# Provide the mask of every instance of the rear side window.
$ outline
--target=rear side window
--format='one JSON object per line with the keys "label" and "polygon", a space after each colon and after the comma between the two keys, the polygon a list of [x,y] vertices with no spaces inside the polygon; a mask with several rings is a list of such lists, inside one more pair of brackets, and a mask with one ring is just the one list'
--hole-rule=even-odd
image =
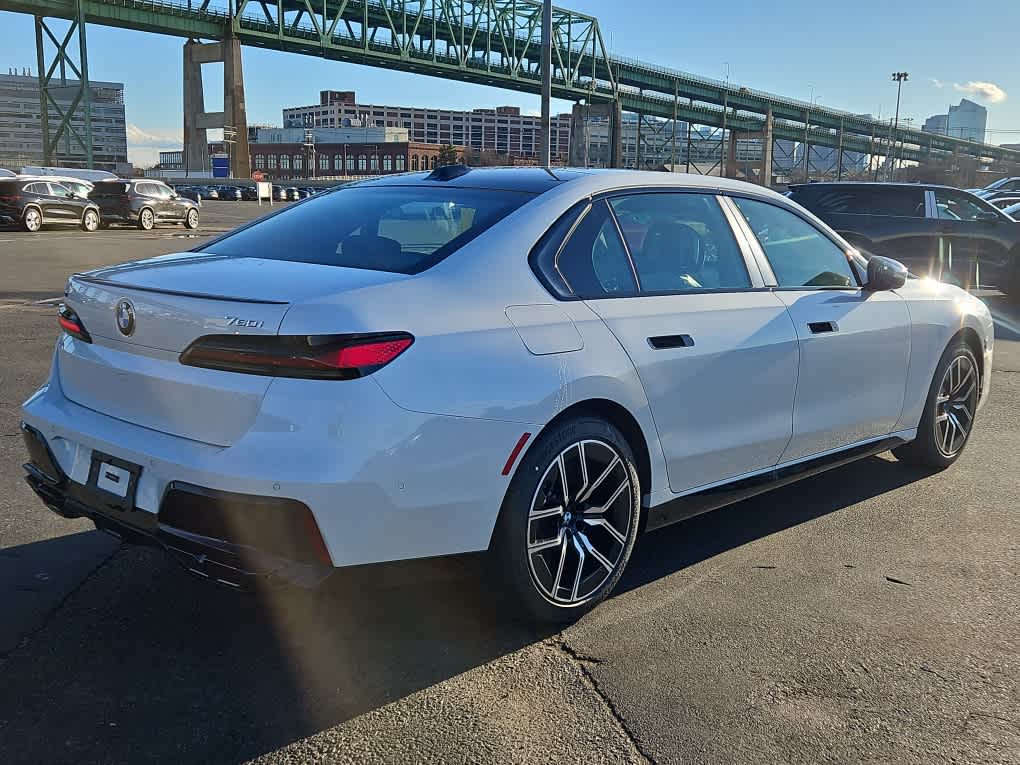
{"label": "rear side window", "polygon": [[642,293],[679,292],[691,290],[749,288],[751,284],[743,257],[737,245],[731,228],[715,196],[703,194],[667,192],[641,194],[613,198],[610,203],[619,223],[633,260]]}
{"label": "rear side window", "polygon": [[806,221],[789,211],[765,202],[734,197],[733,201],[744,216],[763,249],[780,287],[856,287],[856,281],[846,254],[837,245]]}
{"label": "rear side window", "polygon": [[499,190],[450,187],[398,186],[352,186],[315,197],[227,236],[202,249],[219,255],[293,261],[412,274],[428,269],[531,199],[532,194]]}
{"label": "rear side window", "polygon": [[556,259],[556,266],[565,281],[577,297],[591,299],[632,295],[636,293],[636,285],[628,256],[620,237],[615,223],[604,201],[597,201],[578,225]]}
{"label": "rear side window", "polygon": [[924,189],[920,188],[884,187],[878,186],[861,186],[859,187],[825,187],[808,190],[794,190],[790,196],[792,200],[818,213],[869,215],[909,217],[925,217]]}

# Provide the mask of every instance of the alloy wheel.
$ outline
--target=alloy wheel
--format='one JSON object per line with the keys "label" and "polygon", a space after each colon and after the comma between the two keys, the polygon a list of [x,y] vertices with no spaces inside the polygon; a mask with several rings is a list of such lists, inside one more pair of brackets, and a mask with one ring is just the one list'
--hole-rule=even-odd
{"label": "alloy wheel", "polygon": [[37,231],[41,228],[42,222],[41,214],[34,207],[25,212],[24,223],[26,229],[31,232]]}
{"label": "alloy wheel", "polygon": [[86,231],[93,232],[99,228],[99,215],[92,210],[88,210],[84,215],[83,226]]}
{"label": "alloy wheel", "polygon": [[946,457],[953,457],[964,447],[973,423],[978,390],[978,377],[974,362],[969,355],[960,355],[955,357],[946,370],[936,396],[934,425],[936,446],[941,454]]}
{"label": "alloy wheel", "polygon": [[194,210],[189,210],[186,217],[186,223],[187,227],[192,229],[197,228],[198,224],[198,213]]}
{"label": "alloy wheel", "polygon": [[527,555],[533,583],[544,598],[558,606],[578,606],[592,598],[615,572],[624,554],[631,534],[633,491],[631,475],[616,449],[602,440],[587,439],[574,443],[563,449],[547,468],[538,485],[530,508],[527,527]]}
{"label": "alloy wheel", "polygon": [[140,223],[141,221],[141,227],[146,230],[153,228],[154,222],[154,216],[151,210],[146,209],[141,212]]}

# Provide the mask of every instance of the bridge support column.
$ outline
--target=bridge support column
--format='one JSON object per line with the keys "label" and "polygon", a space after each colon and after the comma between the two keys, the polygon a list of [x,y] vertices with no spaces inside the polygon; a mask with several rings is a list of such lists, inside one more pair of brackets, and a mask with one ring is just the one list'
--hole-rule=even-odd
{"label": "bridge support column", "polygon": [[[201,43],[191,40],[185,43],[183,52],[184,138],[184,167],[187,172],[208,174],[210,170],[207,136],[207,130],[222,128],[229,155],[231,177],[246,178],[251,176],[240,43],[235,37],[228,37],[219,43]],[[220,62],[224,64],[223,110],[218,112],[205,112],[201,68],[202,64]]]}
{"label": "bridge support column", "polygon": [[[67,29],[60,37],[43,16],[35,16],[35,35],[36,39],[42,139],[42,165],[54,164],[61,137],[66,141],[62,161],[83,161],[87,168],[94,167],[91,115],[91,89],[88,72],[85,16],[81,0],[72,3],[73,14]],[[68,89],[67,69],[77,80],[76,91],[66,111],[57,101],[51,89],[65,97]],[[47,38],[55,49],[51,62],[48,66]],[[74,59],[72,40],[77,33],[77,65]],[[51,121],[51,110],[59,121],[55,127]],[[78,116],[83,124],[77,128],[72,120]]]}
{"label": "bridge support column", "polygon": [[[581,168],[586,165],[586,161],[603,162],[609,167],[619,167],[622,150],[620,127],[622,116],[619,102],[614,101],[609,103],[575,104],[572,109],[570,148],[569,153],[569,165]],[[588,152],[590,133],[588,122],[592,117],[607,122],[607,138],[608,148],[604,158],[601,154],[592,156]]]}
{"label": "bridge support column", "polygon": [[773,157],[774,141],[774,119],[772,110],[770,108],[766,115],[762,133],[762,151],[759,174],[760,184],[766,187],[770,187],[772,183]]}

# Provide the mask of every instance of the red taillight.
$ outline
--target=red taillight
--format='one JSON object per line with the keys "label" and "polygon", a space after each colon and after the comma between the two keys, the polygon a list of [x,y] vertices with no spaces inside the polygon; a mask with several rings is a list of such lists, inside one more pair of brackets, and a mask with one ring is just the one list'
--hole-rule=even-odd
{"label": "red taillight", "polygon": [[0,203],[13,204],[17,202],[19,197],[16,195],[0,195]]}
{"label": "red taillight", "polygon": [[85,329],[80,319],[74,311],[70,307],[62,303],[58,307],[58,323],[63,330],[74,337],[85,342],[92,342],[90,335]]}
{"label": "red taillight", "polygon": [[207,336],[197,339],[180,355],[181,364],[206,368],[271,376],[322,379],[354,379],[370,374],[395,359],[413,343],[413,337],[405,332],[367,335],[325,336],[255,336],[221,335]]}

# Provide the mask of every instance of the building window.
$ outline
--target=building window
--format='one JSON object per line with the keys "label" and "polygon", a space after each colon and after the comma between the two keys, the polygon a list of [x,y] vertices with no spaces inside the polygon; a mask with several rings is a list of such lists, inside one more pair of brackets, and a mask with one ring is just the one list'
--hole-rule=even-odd
{"label": "building window", "polygon": [[329,154],[318,154],[318,168],[321,170],[329,170]]}
{"label": "building window", "polygon": [[411,160],[411,171],[419,171],[419,160],[418,155],[412,155]]}
{"label": "building window", "polygon": [[267,155],[268,165],[268,169],[277,169],[277,156],[274,154]]}
{"label": "building window", "polygon": [[354,159],[353,155],[347,155],[346,160],[346,171],[354,171]]}
{"label": "building window", "polygon": [[256,154],[254,160],[255,158],[255,168],[259,170],[265,169],[265,156],[261,154]]}
{"label": "building window", "polygon": [[370,158],[370,169],[373,171],[379,171],[379,157],[377,154],[373,153]]}
{"label": "building window", "polygon": [[300,155],[293,155],[293,169],[298,170],[303,170],[303,157]]}
{"label": "building window", "polygon": [[433,155],[430,159],[430,169],[435,169],[436,167],[437,160],[437,156]]}
{"label": "building window", "polygon": [[282,154],[280,157],[280,170],[290,170],[290,155]]}
{"label": "building window", "polygon": [[358,156],[358,170],[362,172],[367,171],[367,156],[363,154]]}
{"label": "building window", "polygon": [[396,155],[396,172],[404,172],[406,164],[406,159],[404,155]]}
{"label": "building window", "polygon": [[382,161],[382,168],[384,172],[392,172],[393,168],[392,161],[392,157],[389,155],[384,155]]}

